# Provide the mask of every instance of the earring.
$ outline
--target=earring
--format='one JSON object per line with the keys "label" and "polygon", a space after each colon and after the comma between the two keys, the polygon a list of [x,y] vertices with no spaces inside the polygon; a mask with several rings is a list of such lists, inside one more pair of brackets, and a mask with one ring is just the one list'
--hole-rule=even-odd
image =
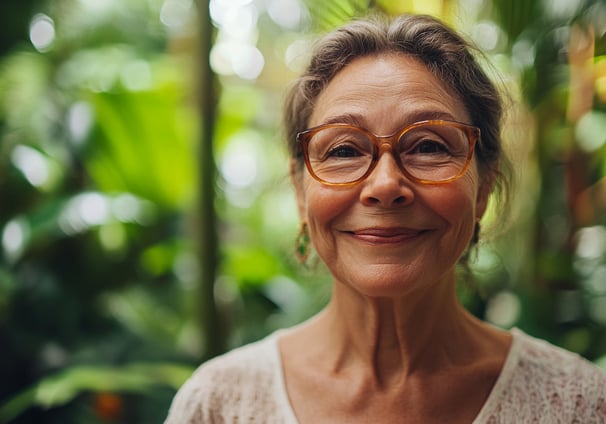
{"label": "earring", "polygon": [[474,228],[474,232],[472,237],[471,244],[473,246],[477,245],[479,241],[479,237],[481,228],[480,229],[480,224],[479,220],[477,221],[476,222]]}
{"label": "earring", "polygon": [[295,246],[295,255],[297,259],[301,264],[305,263],[309,255],[310,245],[310,240],[307,223],[303,222],[300,229],[299,233],[296,239]]}

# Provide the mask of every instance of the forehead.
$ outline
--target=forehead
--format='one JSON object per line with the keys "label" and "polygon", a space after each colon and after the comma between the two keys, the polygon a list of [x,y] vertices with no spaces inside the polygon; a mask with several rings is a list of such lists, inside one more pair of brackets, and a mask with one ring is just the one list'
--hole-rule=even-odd
{"label": "forehead", "polygon": [[469,123],[469,118],[462,101],[418,60],[404,54],[392,53],[357,58],[340,71],[323,90],[316,100],[308,126],[314,126],[343,119],[368,128],[380,134],[395,130],[403,125],[424,119],[449,119]]}

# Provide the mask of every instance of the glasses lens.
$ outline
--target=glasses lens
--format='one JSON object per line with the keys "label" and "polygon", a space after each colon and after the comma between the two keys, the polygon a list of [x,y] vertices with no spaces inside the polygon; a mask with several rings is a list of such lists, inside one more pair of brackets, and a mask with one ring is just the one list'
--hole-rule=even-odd
{"label": "glasses lens", "polygon": [[436,182],[448,180],[459,175],[465,168],[468,162],[470,144],[466,132],[459,127],[447,124],[426,124],[411,128],[402,135],[399,141],[398,147],[401,162],[406,171],[412,176],[419,179]]}
{"label": "glasses lens", "polygon": [[[400,165],[407,174],[413,178],[428,182],[438,182],[447,181],[457,177],[464,171],[470,159],[470,141],[466,131],[454,123],[439,121],[435,123],[414,124],[406,129],[397,142],[395,147]],[[307,144],[307,154],[311,170],[316,177],[327,183],[344,184],[356,181],[363,177],[373,163],[374,148],[372,136],[356,127],[334,125],[321,128],[312,133]]]}
{"label": "glasses lens", "polygon": [[308,148],[308,155],[311,168],[318,178],[330,183],[346,183],[354,181],[362,177],[372,163],[373,151],[372,142],[365,133],[350,127],[326,127],[316,132],[309,141]]}

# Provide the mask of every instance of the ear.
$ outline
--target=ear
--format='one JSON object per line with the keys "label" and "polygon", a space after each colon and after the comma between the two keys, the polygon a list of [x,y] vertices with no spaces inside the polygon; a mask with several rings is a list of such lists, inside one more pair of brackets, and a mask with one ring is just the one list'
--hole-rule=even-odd
{"label": "ear", "polygon": [[306,221],[305,204],[305,191],[303,185],[303,173],[301,165],[297,163],[296,159],[290,159],[290,175],[291,181],[295,190],[295,193],[298,211],[300,219],[304,222]]}

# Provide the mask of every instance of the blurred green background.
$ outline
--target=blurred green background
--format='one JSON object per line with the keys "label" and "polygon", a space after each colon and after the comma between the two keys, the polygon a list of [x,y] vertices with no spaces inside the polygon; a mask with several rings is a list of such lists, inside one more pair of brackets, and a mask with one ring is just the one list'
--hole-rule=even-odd
{"label": "blurred green background", "polygon": [[510,204],[491,209],[472,269],[473,283],[461,285],[460,298],[473,313],[503,328],[515,326],[606,365],[606,2],[595,0],[430,0],[374,1],[352,0],[96,0],[2,0],[0,14],[0,423],[162,423],[176,389],[202,360],[309,317],[326,302],[330,280],[320,265],[297,265],[293,254],[298,221],[279,124],[283,89],[301,69],[314,36],[352,18],[376,9],[384,13],[421,12],[443,17],[487,53],[486,67],[509,94],[506,139],[516,172]]}

